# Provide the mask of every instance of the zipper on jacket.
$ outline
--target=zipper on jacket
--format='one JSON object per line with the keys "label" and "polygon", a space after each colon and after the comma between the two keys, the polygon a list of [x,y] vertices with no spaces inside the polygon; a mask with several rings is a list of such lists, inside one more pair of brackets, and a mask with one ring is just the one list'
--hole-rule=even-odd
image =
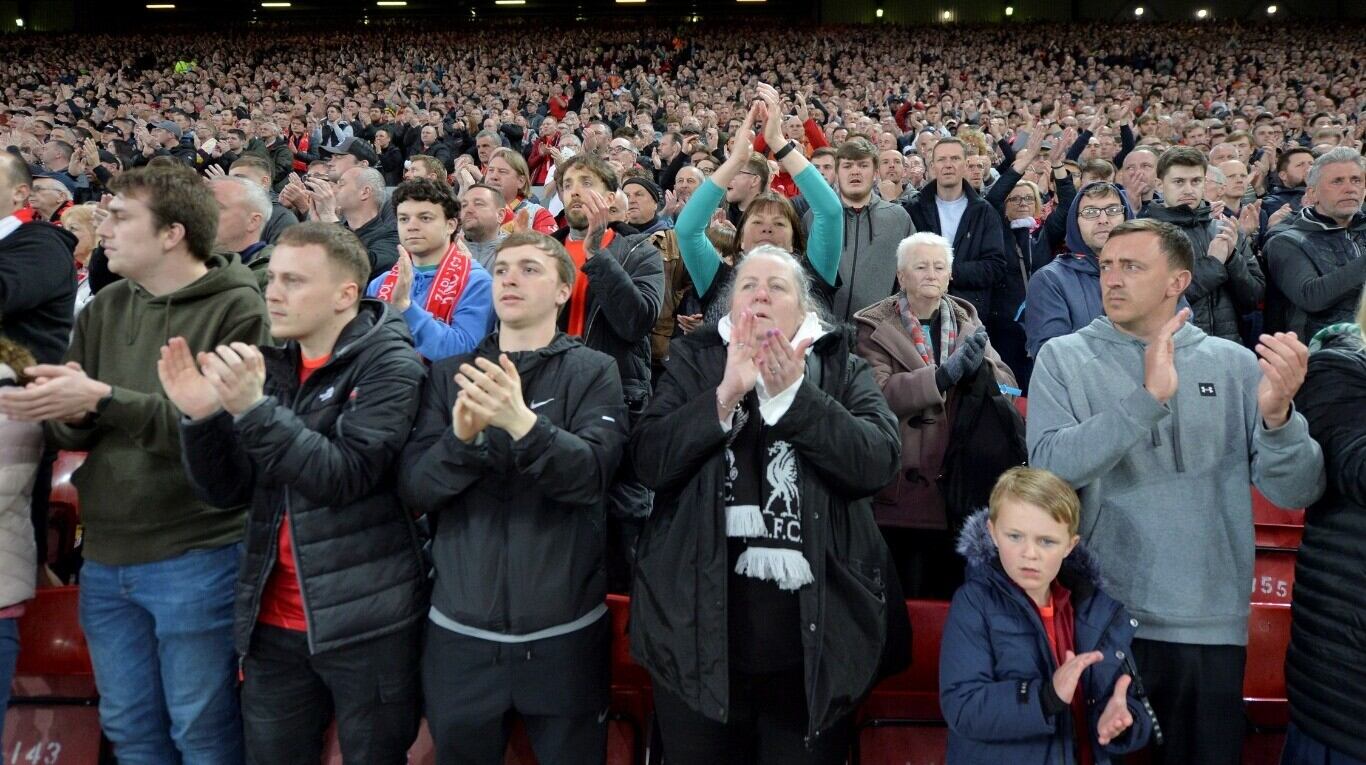
{"label": "zipper on jacket", "polygon": [[[301,603],[303,607],[306,628],[305,632],[310,654],[315,652],[315,637],[298,560],[297,539],[292,521],[290,494],[291,488],[284,487],[285,510],[279,522],[272,524],[272,534],[271,538],[274,542],[274,554],[267,556],[261,576],[255,590],[252,618],[252,627],[253,631],[259,619],[262,599],[275,563],[279,556],[278,540],[281,523],[289,523],[291,539],[291,554],[295,567],[295,576],[299,586]],[[288,405],[291,412],[298,414],[296,407],[302,392],[316,374],[298,386],[290,398]],[[330,359],[324,367],[331,363]]]}
{"label": "zipper on jacket", "polygon": [[299,588],[302,610],[304,615],[307,641],[310,655],[316,654],[314,628],[311,618],[311,614],[298,556],[298,537],[295,532],[294,517],[291,510],[290,492],[287,488],[285,496],[286,507],[284,521],[289,527],[291,538],[291,556],[294,562],[295,576]]}

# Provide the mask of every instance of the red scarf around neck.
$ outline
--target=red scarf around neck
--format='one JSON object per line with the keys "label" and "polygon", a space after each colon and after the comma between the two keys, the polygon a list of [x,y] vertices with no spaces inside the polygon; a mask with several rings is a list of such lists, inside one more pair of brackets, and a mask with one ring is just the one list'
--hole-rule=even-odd
{"label": "red scarf around neck", "polygon": [[[459,242],[453,242],[447,249],[438,268],[427,296],[425,309],[441,322],[449,324],[455,308],[468,282],[472,268],[470,255],[464,251]],[[398,276],[399,264],[395,265],[386,275],[377,295],[380,300],[388,302],[392,299]]]}

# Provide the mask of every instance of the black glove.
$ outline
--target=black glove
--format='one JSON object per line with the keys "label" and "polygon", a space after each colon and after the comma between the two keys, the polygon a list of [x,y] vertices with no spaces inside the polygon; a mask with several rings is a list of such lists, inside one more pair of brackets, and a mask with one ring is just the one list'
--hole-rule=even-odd
{"label": "black glove", "polygon": [[988,339],[986,329],[982,326],[972,335],[961,342],[959,346],[937,369],[935,375],[936,384],[941,393],[947,390],[965,377],[979,368],[984,359]]}

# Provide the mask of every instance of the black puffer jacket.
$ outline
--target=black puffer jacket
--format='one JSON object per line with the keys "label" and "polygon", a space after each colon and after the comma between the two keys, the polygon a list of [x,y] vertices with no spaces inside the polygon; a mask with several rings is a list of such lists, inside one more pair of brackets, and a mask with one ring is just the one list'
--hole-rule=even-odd
{"label": "black puffer jacket", "polygon": [[509,354],[521,378],[523,398],[538,416],[535,427],[515,443],[505,431],[490,427],[482,444],[466,444],[454,435],[450,416],[460,389],[453,377],[461,365],[482,357],[496,362],[499,355],[498,334],[488,336],[474,353],[437,362],[426,387],[418,423],[404,453],[399,492],[413,511],[430,515],[436,531],[433,552],[437,575],[432,604],[441,614],[465,626],[503,634],[523,635],[569,623],[604,605],[607,589],[604,561],[607,484],[617,467],[628,432],[617,368],[611,359],[561,332],[543,349]]}
{"label": "black puffer jacket", "polygon": [[417,411],[420,387],[425,373],[402,317],[377,300],[362,300],[360,313],[340,334],[331,359],[299,386],[299,345],[260,349],[266,358],[265,400],[236,419],[225,413],[182,426],[183,458],[198,495],[222,507],[251,501],[245,552],[236,592],[235,640],[239,654],[246,654],[258,616],[262,593],[277,559],[279,527],[287,511],[312,654],[387,635],[417,621],[426,611],[426,583],[417,528],[398,500],[394,481],[398,460]]}
{"label": "black puffer jacket", "polygon": [[[799,456],[803,549],[816,581],[798,591],[810,737],[819,734],[853,711],[877,679],[891,624],[904,626],[905,613],[888,552],[873,518],[870,497],[892,480],[899,466],[899,428],[865,361],[850,354],[847,336],[828,333],[814,344],[803,383],[786,414],[771,428],[772,436],[791,442]],[[723,491],[727,467],[724,452],[727,435],[718,422],[716,388],[723,376],[727,350],[715,328],[706,328],[674,341],[664,378],[632,437],[631,454],[641,481],[657,492],[655,508],[641,536],[631,603],[632,655],[650,671],[653,681],[710,719],[726,722],[730,710],[727,593],[730,574]],[[904,630],[892,642],[909,646]]]}
{"label": "black puffer jacket", "polygon": [[[1001,215],[968,184],[964,181],[963,189],[968,201],[952,242],[953,253],[952,274],[949,289],[950,294],[971,302],[981,318],[992,316],[994,290],[1008,277],[1008,270]],[[929,182],[909,209],[917,231],[943,233],[937,205],[937,185]],[[1007,310],[1011,315],[1006,318],[1013,320],[1015,307]]]}
{"label": "black puffer jacket", "polygon": [[1209,245],[1218,232],[1218,224],[1211,219],[1209,203],[1203,201],[1193,210],[1187,206],[1167,207],[1157,202],[1149,203],[1139,214],[1139,218],[1151,218],[1173,224],[1184,232],[1194,251],[1194,266],[1191,282],[1184,294],[1192,309],[1192,323],[1207,334],[1240,343],[1239,317],[1256,310],[1265,295],[1265,278],[1253,254],[1251,238],[1240,234],[1234,250],[1223,264],[1208,254]]}
{"label": "black puffer jacket", "polygon": [[[607,249],[608,257],[592,257],[583,264],[583,273],[588,279],[583,342],[589,347],[612,356],[618,364],[624,393],[628,404],[634,407],[649,397],[651,378],[651,352],[650,337],[661,308],[664,290],[663,262],[661,254],[651,241],[653,235],[636,233],[632,230],[613,223],[614,237]],[[560,329],[567,328],[568,310],[560,313]],[[568,238],[569,228],[556,232],[555,237],[563,242]]]}
{"label": "black puffer jacket", "polygon": [[1362,601],[1361,576],[1366,569],[1366,422],[1366,348],[1357,336],[1341,335],[1310,356],[1308,374],[1295,403],[1308,422],[1311,435],[1323,448],[1328,485],[1323,497],[1306,511],[1303,539],[1296,562],[1292,626],[1285,670],[1291,720],[1309,736],[1351,757],[1366,760],[1366,738],[1361,733],[1366,714],[1366,698],[1359,690],[1366,685],[1366,605]]}
{"label": "black puffer jacket", "polygon": [[1366,213],[1358,213],[1346,227],[1318,214],[1314,208],[1305,208],[1286,225],[1279,227],[1265,245],[1271,284],[1267,297],[1267,331],[1296,331],[1302,341],[1307,341],[1323,327],[1353,319],[1366,277]]}

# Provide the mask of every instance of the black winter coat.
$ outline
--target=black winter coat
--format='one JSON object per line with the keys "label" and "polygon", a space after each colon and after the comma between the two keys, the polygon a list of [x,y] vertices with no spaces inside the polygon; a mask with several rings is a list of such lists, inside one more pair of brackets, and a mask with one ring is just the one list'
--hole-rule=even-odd
{"label": "black winter coat", "polygon": [[[810,737],[826,730],[852,712],[876,682],[891,623],[904,625],[905,615],[890,556],[874,521],[869,497],[892,481],[900,465],[898,424],[864,360],[849,353],[849,340],[841,334],[827,334],[814,344],[799,391],[784,417],[770,429],[774,437],[790,441],[799,455],[803,549],[816,581],[798,592]],[[727,435],[718,422],[716,388],[723,376],[727,349],[713,327],[674,340],[665,375],[631,439],[631,454],[642,483],[657,492],[655,506],[640,539],[631,605],[632,656],[650,671],[653,681],[711,720],[727,721],[730,709],[727,596],[730,573],[723,494],[726,466],[724,451]],[[904,632],[892,641],[910,645]]]}
{"label": "black winter coat", "polygon": [[1139,213],[1138,218],[1151,218],[1170,223],[1180,228],[1192,245],[1194,258],[1192,280],[1184,294],[1192,309],[1191,322],[1207,334],[1242,344],[1238,321],[1242,315],[1257,310],[1265,294],[1266,281],[1253,253],[1251,238],[1240,234],[1235,248],[1223,264],[1208,254],[1208,247],[1218,232],[1218,223],[1211,220],[1209,203],[1203,201],[1193,210],[1187,206],[1167,207],[1159,202],[1151,202]]}
{"label": "black winter coat", "polygon": [[[953,238],[953,262],[949,294],[972,302],[981,318],[992,316],[993,289],[1008,276],[1005,243],[1000,214],[964,181],[963,188],[969,202]],[[942,229],[937,208],[937,186],[930,182],[908,207],[917,231],[941,233]]]}
{"label": "black winter coat", "polygon": [[1366,350],[1359,339],[1343,335],[1310,356],[1308,376],[1295,401],[1308,422],[1311,436],[1322,445],[1328,484],[1323,497],[1306,511],[1303,540],[1296,561],[1292,625],[1285,670],[1291,720],[1309,736],[1353,758],[1366,760],[1366,738],[1361,733],[1366,714],[1366,697],[1359,691],[1366,683],[1366,606],[1362,600],[1361,575],[1366,569],[1366,441]]}
{"label": "black winter coat", "polygon": [[28,349],[39,363],[59,364],[69,345],[74,322],[74,307],[77,288],[75,263],[73,255],[77,237],[63,229],[41,220],[21,225],[0,241],[0,333]]}
{"label": "black winter coat", "polygon": [[520,374],[523,397],[538,417],[535,427],[518,442],[504,431],[489,426],[481,443],[464,443],[453,433],[451,412],[460,389],[453,379],[460,366],[480,357],[496,362],[500,352],[497,333],[486,338],[474,353],[437,362],[425,389],[418,423],[405,451],[398,489],[409,509],[429,516],[435,528],[433,555],[437,574],[432,604],[441,614],[467,626],[502,634],[524,635],[571,622],[604,605],[607,589],[605,566],[607,486],[616,469],[627,439],[627,419],[616,366],[612,359],[559,332],[543,349],[508,354]]}
{"label": "black winter coat", "polygon": [[[608,257],[592,257],[581,268],[588,281],[583,341],[588,347],[608,354],[618,362],[625,398],[632,407],[642,402],[649,396],[651,381],[651,357],[650,334],[657,320],[663,300],[664,284],[662,255],[651,241],[652,235],[635,233],[634,229],[614,224],[615,235],[607,250]],[[568,310],[560,313],[560,329],[567,328]],[[555,237],[563,242],[568,238],[569,228],[556,232]]]}
{"label": "black winter coat", "polygon": [[1312,208],[1307,208],[1278,228],[1268,241],[1265,249],[1271,281],[1267,296],[1267,331],[1296,331],[1301,341],[1308,342],[1319,329],[1332,324],[1352,320],[1366,280],[1366,213],[1360,213],[1345,227],[1320,215]]}
{"label": "black winter coat", "polygon": [[300,351],[296,342],[280,348],[261,347],[266,363],[265,400],[236,419],[224,412],[202,421],[182,423],[183,458],[195,492],[209,503],[225,508],[250,501],[245,554],[237,585],[234,632],[237,651],[245,656],[258,618],[262,593],[277,560],[279,527],[287,512],[296,566],[300,578],[310,652],[314,654],[390,634],[416,622],[426,613],[426,581],[417,526],[399,503],[394,482],[398,459],[412,426],[424,370],[401,316],[379,301],[365,299],[358,316],[343,329],[330,360],[299,386]]}

